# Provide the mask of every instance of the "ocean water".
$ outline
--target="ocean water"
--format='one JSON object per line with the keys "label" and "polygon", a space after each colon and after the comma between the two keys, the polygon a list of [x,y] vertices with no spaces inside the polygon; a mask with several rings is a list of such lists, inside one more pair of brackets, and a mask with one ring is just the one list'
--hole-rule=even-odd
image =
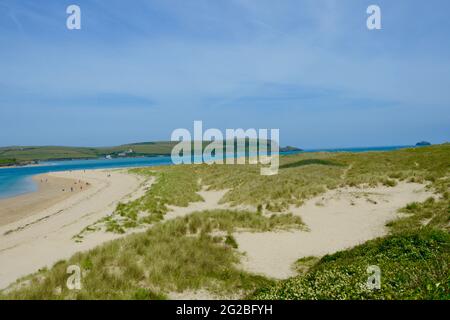
{"label": "ocean water", "polygon": [[[157,157],[129,158],[104,159],[82,160],[70,160],[42,162],[38,165],[34,166],[28,166],[12,168],[0,168],[0,199],[5,198],[12,197],[27,193],[32,192],[37,190],[37,186],[32,180],[33,175],[60,171],[116,168],[139,167],[152,166],[171,165],[172,161],[170,156],[159,156]],[[301,152],[318,152],[322,151],[329,152],[356,152],[379,151],[384,151],[395,150],[411,146],[390,146],[387,147],[353,148],[331,149],[322,149],[306,150]],[[281,152],[281,154],[289,154],[300,153],[297,151]]]}

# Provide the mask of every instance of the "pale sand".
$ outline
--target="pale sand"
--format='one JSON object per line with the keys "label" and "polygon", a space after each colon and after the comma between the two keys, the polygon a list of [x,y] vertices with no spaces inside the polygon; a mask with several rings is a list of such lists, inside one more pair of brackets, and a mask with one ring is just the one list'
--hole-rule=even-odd
{"label": "pale sand", "polygon": [[[80,187],[82,186],[85,191],[89,188],[85,182],[79,183],[77,180],[57,177],[47,174],[33,176],[33,181],[38,185],[38,191],[29,193],[10,198],[0,200],[0,226],[11,223],[32,215],[76,194],[83,191]],[[72,187],[74,191],[70,191]]]}
{"label": "pale sand", "polygon": [[59,260],[68,258],[77,252],[90,249],[106,241],[120,237],[120,235],[109,233],[95,233],[80,243],[75,242],[72,237],[88,226],[107,215],[112,213],[119,201],[129,201],[134,193],[142,194],[143,178],[120,171],[94,170],[61,172],[48,174],[53,178],[57,178],[81,180],[90,184],[90,188],[62,200],[37,213],[9,224],[0,226],[0,288],[4,288],[20,277],[30,274],[45,266],[49,267]]}
{"label": "pale sand", "polygon": [[300,258],[310,256],[321,256],[349,248],[386,234],[388,230],[385,225],[389,221],[398,218],[397,210],[414,201],[423,201],[434,194],[426,191],[424,185],[409,183],[401,183],[395,187],[382,187],[361,189],[357,188],[347,188],[329,191],[325,194],[312,199],[299,208],[291,208],[291,212],[301,217],[310,231],[275,232],[257,233],[243,232],[234,234],[239,246],[239,250],[247,254],[242,263],[244,269],[253,272],[280,279],[296,275],[291,266]]}

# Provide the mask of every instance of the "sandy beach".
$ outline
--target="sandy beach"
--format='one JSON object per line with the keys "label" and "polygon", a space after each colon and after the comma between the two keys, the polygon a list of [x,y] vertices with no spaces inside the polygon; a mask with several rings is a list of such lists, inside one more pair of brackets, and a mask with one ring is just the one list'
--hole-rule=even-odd
{"label": "sandy beach", "polygon": [[[20,277],[30,274],[43,267],[49,267],[59,260],[68,258],[76,252],[90,249],[106,241],[119,237],[119,235],[110,233],[95,234],[81,243],[74,242],[73,237],[86,227],[107,215],[112,213],[119,201],[127,201],[136,193],[142,194],[143,182],[142,178],[127,173],[123,170],[81,170],[83,171],[60,172],[51,173],[36,177],[39,183],[43,179],[41,188],[35,193],[25,195],[2,201],[0,232],[0,288],[4,288]],[[66,191],[73,185],[74,191]]]}
{"label": "sandy beach", "polygon": [[50,174],[41,174],[33,177],[33,181],[37,184],[38,188],[37,191],[14,197],[0,200],[0,226],[14,222],[37,213],[80,192],[85,191],[91,186],[86,184],[86,182],[62,177],[57,177]]}

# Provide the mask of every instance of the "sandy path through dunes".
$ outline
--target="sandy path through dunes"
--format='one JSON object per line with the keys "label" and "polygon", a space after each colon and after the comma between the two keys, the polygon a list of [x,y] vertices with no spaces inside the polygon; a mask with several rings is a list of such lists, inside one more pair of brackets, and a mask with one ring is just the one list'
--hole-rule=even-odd
{"label": "sandy path through dunes", "polygon": [[188,215],[195,212],[200,211],[220,209],[230,209],[230,206],[227,204],[221,204],[219,203],[223,196],[226,194],[227,190],[208,190],[204,190],[197,192],[203,199],[203,201],[189,203],[189,206],[185,207],[180,207],[169,205],[169,212],[165,215],[164,220],[169,220]]}
{"label": "sandy path through dunes", "polygon": [[50,266],[59,260],[68,258],[76,252],[90,249],[101,243],[118,237],[118,235],[110,233],[99,233],[91,236],[80,244],[71,239],[84,228],[112,212],[119,201],[125,201],[131,198],[132,194],[141,190],[142,178],[121,171],[93,170],[85,171],[60,172],[48,174],[51,176],[68,179],[81,180],[90,184],[90,188],[61,201],[33,215],[7,225],[0,226],[0,288],[4,288],[18,278],[34,272],[45,266]]}
{"label": "sandy path through dunes", "polygon": [[398,217],[397,210],[414,201],[424,201],[433,194],[424,190],[424,185],[409,183],[401,183],[394,188],[381,187],[366,189],[348,188],[330,191],[325,194],[307,201],[302,207],[290,209],[295,214],[300,215],[310,231],[251,233],[236,233],[235,237],[239,245],[239,250],[245,252],[246,256],[243,260],[243,267],[247,270],[276,278],[285,278],[295,275],[292,266],[297,259],[309,256],[320,256],[355,246],[368,240],[387,234],[387,229],[384,225],[389,221]]}

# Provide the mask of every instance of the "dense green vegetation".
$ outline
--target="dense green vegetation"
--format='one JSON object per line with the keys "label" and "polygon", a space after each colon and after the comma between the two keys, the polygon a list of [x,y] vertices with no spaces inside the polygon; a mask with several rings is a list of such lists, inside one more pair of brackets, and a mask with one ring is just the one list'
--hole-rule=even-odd
{"label": "dense green vegetation", "polygon": [[97,157],[96,153],[92,150],[87,148],[61,147],[4,147],[0,149],[0,159],[10,158],[12,157],[20,161],[40,160],[61,159],[93,158]]}
{"label": "dense green vegetation", "polygon": [[[49,270],[44,270],[20,281],[31,284],[4,294],[1,298],[56,298],[141,298],[145,299],[166,298],[171,291],[204,289],[229,297],[233,294],[259,299],[449,299],[450,227],[450,144],[385,152],[349,153],[320,153],[300,154],[282,157],[279,175],[261,177],[258,165],[189,165],[135,169],[131,172],[152,177],[156,181],[143,197],[128,203],[119,204],[114,214],[101,221],[108,231],[121,233],[136,227],[149,226],[146,232],[125,237],[59,263]],[[388,224],[392,233],[387,237],[373,240],[352,249],[321,257],[308,257],[299,260],[296,266],[299,275],[285,281],[276,281],[242,271],[239,267],[240,255],[236,249],[237,244],[232,233],[242,229],[258,232],[283,228],[302,228],[301,220],[286,213],[290,205],[299,205],[307,199],[331,189],[345,186],[378,185],[394,186],[401,181],[425,183],[437,195],[422,203],[412,203],[402,209],[403,217]],[[186,206],[191,202],[202,200],[197,192],[203,188],[228,191],[221,201],[234,205],[247,205],[254,209],[249,211],[223,210],[200,212],[170,221],[163,221],[169,205]],[[83,278],[83,290],[76,292],[65,290],[66,267],[71,264],[78,264],[88,271]],[[382,290],[368,291],[364,285],[368,276],[366,269],[370,265],[378,265],[382,271]]]}
{"label": "dense green vegetation", "polygon": [[16,165],[17,163],[16,159],[0,159],[0,166],[7,166]]}

